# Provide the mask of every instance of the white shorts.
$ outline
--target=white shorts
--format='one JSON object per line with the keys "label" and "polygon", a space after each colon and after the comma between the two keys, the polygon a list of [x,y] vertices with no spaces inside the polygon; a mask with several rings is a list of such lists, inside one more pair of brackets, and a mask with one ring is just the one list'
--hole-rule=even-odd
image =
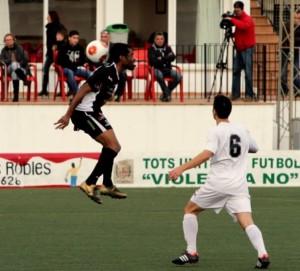
{"label": "white shorts", "polygon": [[231,215],[235,222],[237,221],[235,213],[248,212],[252,212],[251,208],[250,195],[246,193],[243,195],[231,195],[222,193],[214,190],[207,187],[203,186],[194,193],[190,200],[196,204],[203,209],[213,209],[218,214],[224,207],[230,215]]}

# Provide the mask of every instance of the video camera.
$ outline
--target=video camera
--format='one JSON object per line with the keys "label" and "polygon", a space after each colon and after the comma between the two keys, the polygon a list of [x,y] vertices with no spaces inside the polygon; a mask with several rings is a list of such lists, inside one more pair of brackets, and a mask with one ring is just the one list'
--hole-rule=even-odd
{"label": "video camera", "polygon": [[227,11],[227,12],[222,14],[221,17],[222,15],[222,19],[220,23],[220,28],[225,29],[226,29],[226,30],[231,28],[233,25],[233,23],[229,20],[223,18],[230,17],[232,18],[236,16],[235,15],[233,12]]}

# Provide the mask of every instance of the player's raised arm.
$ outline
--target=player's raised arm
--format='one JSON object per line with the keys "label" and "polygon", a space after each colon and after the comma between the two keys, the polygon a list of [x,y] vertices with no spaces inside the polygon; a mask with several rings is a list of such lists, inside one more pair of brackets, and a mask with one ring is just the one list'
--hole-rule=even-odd
{"label": "player's raised arm", "polygon": [[191,160],[182,165],[177,167],[171,171],[169,173],[169,180],[176,180],[183,172],[187,170],[195,167],[202,164],[203,163],[208,160],[213,156],[213,154],[212,152],[207,150],[203,150],[203,151]]}

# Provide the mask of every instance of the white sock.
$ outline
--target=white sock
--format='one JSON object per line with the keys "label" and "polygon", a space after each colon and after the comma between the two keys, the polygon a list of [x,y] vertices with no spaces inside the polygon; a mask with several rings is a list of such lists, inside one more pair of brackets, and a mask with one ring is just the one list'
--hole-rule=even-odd
{"label": "white sock", "polygon": [[198,228],[198,223],[196,215],[190,214],[185,214],[184,216],[183,223],[183,227],[184,237],[187,243],[187,252],[192,254],[196,252],[197,252],[196,244]]}
{"label": "white sock", "polygon": [[259,229],[256,225],[252,224],[253,225],[249,225],[245,230],[246,234],[247,234],[252,244],[257,251],[258,253],[258,257],[262,257],[265,254],[267,254],[265,247],[264,242],[261,231]]}

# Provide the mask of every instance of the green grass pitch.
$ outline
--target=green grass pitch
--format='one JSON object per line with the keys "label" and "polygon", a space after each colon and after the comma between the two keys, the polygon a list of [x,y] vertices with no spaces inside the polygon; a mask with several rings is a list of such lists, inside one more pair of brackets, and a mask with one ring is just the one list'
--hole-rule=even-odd
{"label": "green grass pitch", "polygon": [[[238,224],[234,223],[224,210],[218,215],[208,210],[199,216],[198,248],[200,255],[200,261],[197,265],[174,266],[170,261],[179,255],[185,248],[182,230],[183,207],[196,188],[164,188],[122,189],[129,194],[128,199],[119,200],[103,197],[104,205],[96,205],[77,188],[68,189],[0,189],[0,270],[27,271],[55,270],[60,271],[92,270],[111,271],[162,271],[177,270],[234,271],[253,270],[256,260],[256,252]],[[300,188],[254,188],[250,190],[252,196],[253,218],[262,231],[271,261],[270,270],[300,270],[300,257],[299,253],[300,241]]]}

